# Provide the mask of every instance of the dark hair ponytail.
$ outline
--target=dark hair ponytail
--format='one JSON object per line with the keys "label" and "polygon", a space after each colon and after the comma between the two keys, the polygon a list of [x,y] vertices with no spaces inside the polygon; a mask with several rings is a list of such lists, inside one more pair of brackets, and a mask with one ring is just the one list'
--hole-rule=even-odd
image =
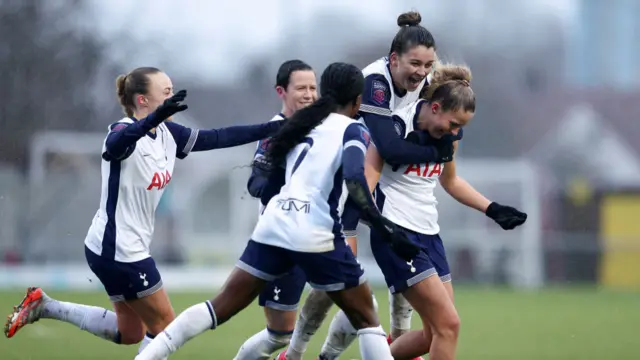
{"label": "dark hair ponytail", "polygon": [[134,98],[134,94],[140,94],[147,95],[149,84],[150,84],[149,75],[155,74],[161,72],[160,69],[153,67],[140,67],[135,69],[126,75],[119,75],[116,80],[116,92],[120,103],[126,116],[132,117],[136,108]]}
{"label": "dark hair ponytail", "polygon": [[[354,65],[343,63],[332,63],[325,69],[321,77],[321,97],[312,104],[294,113],[271,139],[265,154],[265,162],[271,166],[276,167],[284,164],[288,153],[296,146],[303,141],[306,136],[340,106],[345,106],[350,103],[355,103],[362,92],[364,87],[364,79],[361,71]],[[254,161],[254,166],[258,165]]]}
{"label": "dark hair ponytail", "polygon": [[265,155],[267,161],[271,164],[283,164],[289,151],[302,142],[307,135],[336,109],[337,105],[334,99],[330,96],[322,96],[312,104],[305,108],[298,110],[293,116],[289,118],[269,143],[269,147]]}

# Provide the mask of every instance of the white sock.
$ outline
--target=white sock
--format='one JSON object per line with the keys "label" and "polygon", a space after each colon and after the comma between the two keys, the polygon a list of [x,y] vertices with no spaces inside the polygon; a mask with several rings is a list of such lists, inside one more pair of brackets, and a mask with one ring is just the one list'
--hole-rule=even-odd
{"label": "white sock", "polygon": [[217,322],[216,316],[213,308],[210,302],[206,301],[207,302],[194,305],[184,311],[147,345],[147,347],[135,357],[135,360],[156,360],[163,359],[175,352],[188,341],[194,337],[210,329],[215,329]]}
{"label": "white sock", "polygon": [[324,360],[332,360],[338,358],[358,336],[358,332],[352,325],[344,312],[341,309],[334,317],[330,325],[328,335],[322,348],[320,354],[320,358]]}
{"label": "white sock", "polygon": [[321,326],[328,312],[333,304],[333,302],[325,292],[320,290],[312,289],[299,315],[290,344],[287,350],[286,355],[287,360],[301,360],[303,355],[306,351],[309,342],[311,338]]}
{"label": "white sock", "polygon": [[390,332],[390,336],[392,341],[405,333],[410,331],[411,327],[411,320],[413,312],[413,308],[403,295],[399,293],[395,294],[389,293],[390,311],[390,323],[391,327]]}
{"label": "white sock", "polygon": [[393,360],[389,346],[386,340],[386,335],[381,326],[376,327],[362,329],[357,332],[362,360]]}
{"label": "white sock", "polygon": [[[353,342],[357,336],[357,331],[353,326],[344,312],[340,309],[336,314],[332,320],[327,337],[320,353],[320,357],[324,360],[337,359]],[[378,304],[373,292],[372,297],[375,311],[378,312]]]}
{"label": "white sock", "polygon": [[40,315],[41,318],[55,319],[76,325],[78,327],[99,337],[116,343],[120,343],[120,336],[117,325],[117,317],[115,313],[106,309],[98,307],[59,301],[46,297],[44,301],[43,311]]}
{"label": "white sock", "polygon": [[246,341],[243,344],[239,350],[234,360],[268,360],[273,353],[278,350],[283,348],[288,345],[292,337],[292,333],[277,333],[265,328],[264,330],[254,335]]}
{"label": "white sock", "polygon": [[138,350],[138,354],[139,354],[152,342],[155,337],[155,336],[151,334],[148,332],[147,331],[143,339],[140,343]]}

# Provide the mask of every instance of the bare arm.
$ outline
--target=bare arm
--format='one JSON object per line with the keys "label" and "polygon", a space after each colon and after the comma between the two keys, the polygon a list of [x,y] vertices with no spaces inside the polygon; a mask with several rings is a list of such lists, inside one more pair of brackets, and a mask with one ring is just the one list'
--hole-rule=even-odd
{"label": "bare arm", "polygon": [[365,161],[365,175],[369,189],[372,193],[373,192],[379,180],[384,163],[384,161],[380,155],[375,145],[371,144],[367,150]]}
{"label": "bare arm", "polygon": [[[485,213],[491,202],[474,188],[465,180],[456,174],[455,156],[452,161],[444,164],[444,169],[439,181],[445,191],[460,203]],[[457,150],[458,143],[457,140],[454,144],[454,151]]]}

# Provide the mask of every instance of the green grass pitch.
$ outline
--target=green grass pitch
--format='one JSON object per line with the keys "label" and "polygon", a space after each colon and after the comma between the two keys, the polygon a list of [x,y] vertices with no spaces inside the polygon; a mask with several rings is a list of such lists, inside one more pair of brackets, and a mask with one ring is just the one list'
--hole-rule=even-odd
{"label": "green grass pitch", "polygon": [[[533,293],[525,293],[496,289],[486,289],[460,286],[456,290],[456,303],[462,319],[462,326],[458,358],[478,360],[581,360],[594,359],[640,360],[640,294],[580,288],[567,288],[549,289]],[[43,320],[25,328],[12,339],[0,338],[0,360],[56,359],[133,359],[138,346],[120,346],[106,342],[70,325],[50,320]],[[250,336],[264,327],[263,311],[255,304],[216,330],[203,334],[178,351],[171,359],[232,359],[240,345]],[[108,307],[109,303],[105,295],[98,293],[49,292],[51,296],[63,300]],[[210,294],[172,293],[171,297],[177,313],[190,305],[208,299]],[[23,296],[22,291],[0,292],[0,312],[9,313],[11,309]],[[377,296],[380,306],[380,317],[384,327],[388,329],[388,303],[385,289],[378,289]],[[329,318],[310,346],[307,359],[315,358],[327,331]],[[356,343],[342,358],[347,359],[360,359]],[[418,317],[414,314],[414,328],[418,328],[420,323]]]}

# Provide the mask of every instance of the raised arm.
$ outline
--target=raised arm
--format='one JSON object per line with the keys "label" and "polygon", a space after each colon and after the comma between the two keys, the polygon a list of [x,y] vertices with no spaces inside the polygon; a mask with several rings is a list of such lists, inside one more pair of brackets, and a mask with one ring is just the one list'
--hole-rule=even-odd
{"label": "raised arm", "polygon": [[135,149],[136,142],[154,128],[171,116],[178,112],[186,110],[189,107],[181,102],[185,99],[187,94],[186,90],[180,90],[178,93],[167,99],[153,112],[146,117],[137,121],[130,120],[125,122],[123,121],[115,123],[110,126],[110,131],[105,142],[105,152],[101,155],[106,161],[123,160],[132,154]]}
{"label": "raised arm", "polygon": [[372,139],[381,157],[388,163],[394,165],[402,165],[416,163],[422,163],[435,162],[439,160],[441,156],[438,152],[437,148],[433,146],[422,146],[405,141],[403,137],[396,132],[393,121],[391,117],[392,113],[390,109],[390,101],[392,94],[391,86],[383,76],[378,74],[368,76],[365,80],[365,88],[362,99],[362,104],[360,108],[360,113],[371,134]]}
{"label": "raised arm", "polygon": [[132,154],[135,149],[136,142],[143,137],[152,129],[158,126],[164,119],[159,116],[154,112],[145,118],[137,121],[125,122],[123,121],[114,123],[110,126],[110,130],[105,142],[105,152],[102,157],[107,161],[118,160],[123,160]]}
{"label": "raised arm", "polygon": [[274,134],[280,127],[283,121],[271,121],[266,123],[255,125],[235,126],[209,130],[193,129],[171,122],[167,122],[166,124],[178,145],[177,152],[177,157],[181,159],[185,158],[191,151],[203,151],[238,146],[257,141],[268,137]]}

